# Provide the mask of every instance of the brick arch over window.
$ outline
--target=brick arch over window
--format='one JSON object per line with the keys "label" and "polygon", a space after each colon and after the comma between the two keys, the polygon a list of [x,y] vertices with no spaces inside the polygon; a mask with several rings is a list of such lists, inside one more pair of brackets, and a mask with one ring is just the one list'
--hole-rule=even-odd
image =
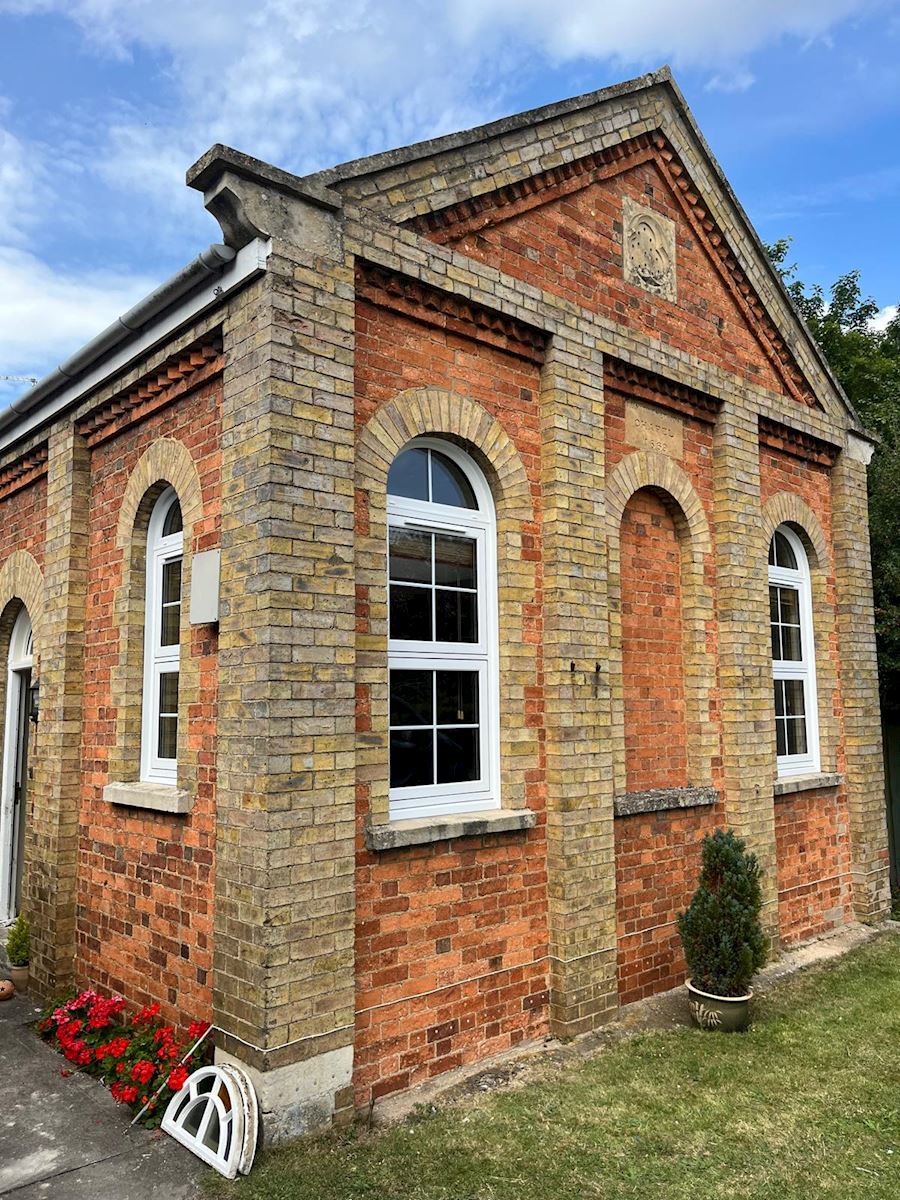
{"label": "brick arch over window", "polygon": [[530,626],[537,585],[534,547],[539,544],[531,485],[516,446],[498,421],[471,398],[435,388],[409,390],[382,404],[360,432],[356,453],[356,573],[360,616],[357,623],[357,654],[361,736],[356,750],[360,776],[368,782],[372,821],[388,820],[387,541],[387,478],[390,465],[403,446],[414,438],[426,435],[451,440],[471,455],[483,471],[491,489],[496,511],[499,625],[501,794],[503,808],[523,808],[527,804],[526,779],[538,769],[539,749],[535,728],[524,719],[530,694],[538,685],[538,641]]}
{"label": "brick arch over window", "polygon": [[41,628],[43,620],[45,599],[44,580],[40,567],[31,554],[22,550],[16,550],[5,560],[0,569],[0,638],[2,642],[0,649],[4,661],[12,626],[18,614],[18,604],[24,605],[30,616],[35,647],[35,655],[39,655],[41,644]]}
{"label": "brick arch over window", "polygon": [[716,671],[715,657],[708,647],[708,637],[716,614],[712,583],[712,544],[704,508],[688,476],[674,461],[656,452],[638,451],[621,460],[612,471],[606,484],[610,619],[609,668],[612,697],[615,790],[618,795],[626,791],[621,566],[621,522],[630,499],[641,489],[649,489],[662,498],[673,517],[681,551],[681,573],[684,689],[689,784],[697,787],[712,783],[712,761],[719,751],[719,739],[710,712],[715,699]]}
{"label": "brick arch over window", "polygon": [[151,489],[163,490],[159,485],[171,485],[178,494],[185,531],[185,545],[189,543],[191,529],[203,516],[203,507],[200,478],[192,456],[183,443],[171,438],[162,438],[152,444],[133,468],[124,492],[117,525],[117,546],[124,547],[130,543],[141,510]]}
{"label": "brick arch over window", "polygon": [[[150,515],[157,498],[170,485],[176,490],[181,508],[184,533],[184,548],[182,572],[182,594],[185,599],[190,595],[193,532],[204,516],[200,478],[194,461],[186,445],[172,438],[161,438],[152,444],[135,465],[126,484],[117,524],[116,542],[122,553],[121,579],[115,595],[114,618],[119,637],[118,662],[112,673],[112,693],[117,699],[115,744],[110,750],[109,775],[111,782],[134,782],[139,778],[140,768],[146,552],[147,532]],[[189,603],[182,604],[181,631],[182,656],[179,683],[179,713],[186,715],[199,698],[199,670],[190,650]],[[179,720],[178,745],[178,786],[194,794],[196,781],[196,765],[186,751],[191,726],[187,719]]]}
{"label": "brick arch over window", "polygon": [[795,527],[806,548],[811,571],[820,570],[830,573],[831,556],[825,533],[817,516],[801,497],[787,492],[779,492],[771,497],[763,507],[762,514],[766,552],[777,527],[783,523]]}
{"label": "brick arch over window", "polygon": [[[840,733],[835,713],[840,697],[836,664],[838,653],[832,556],[828,538],[818,516],[800,496],[787,492],[779,492],[769,498],[761,511],[761,522],[764,533],[764,550],[767,555],[772,537],[779,525],[788,524],[799,536],[806,550],[810,571],[816,668],[818,718],[822,771],[837,771],[836,755]],[[765,560],[760,567],[764,577],[767,569]]]}

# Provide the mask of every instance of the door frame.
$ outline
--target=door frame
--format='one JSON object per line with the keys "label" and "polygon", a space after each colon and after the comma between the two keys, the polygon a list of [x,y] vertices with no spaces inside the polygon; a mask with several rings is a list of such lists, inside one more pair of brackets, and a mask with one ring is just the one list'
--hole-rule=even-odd
{"label": "door frame", "polygon": [[33,662],[32,624],[24,605],[15,620],[10,638],[7,666],[2,775],[0,782],[0,920],[13,921],[19,907],[27,800],[29,724],[28,704]]}

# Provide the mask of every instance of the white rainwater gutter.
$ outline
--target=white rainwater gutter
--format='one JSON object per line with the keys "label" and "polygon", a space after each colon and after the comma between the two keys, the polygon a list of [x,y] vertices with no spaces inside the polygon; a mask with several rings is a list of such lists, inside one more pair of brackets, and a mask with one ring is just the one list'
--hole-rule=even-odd
{"label": "white rainwater gutter", "polygon": [[257,238],[237,251],[222,244],[213,244],[119,318],[0,413],[0,452],[73,406],[87,393],[166,340],[210,309],[222,303],[227,296],[266,270],[272,242]]}

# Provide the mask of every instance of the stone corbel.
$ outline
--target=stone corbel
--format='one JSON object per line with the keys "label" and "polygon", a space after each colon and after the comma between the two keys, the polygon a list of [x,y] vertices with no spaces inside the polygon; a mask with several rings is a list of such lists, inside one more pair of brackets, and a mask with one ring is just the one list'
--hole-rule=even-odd
{"label": "stone corbel", "polygon": [[868,466],[871,460],[875,447],[875,443],[869,439],[860,436],[852,432],[848,431],[846,435],[845,452],[851,460],[860,462]]}
{"label": "stone corbel", "polygon": [[203,193],[205,207],[218,222],[227,245],[239,249],[255,239],[280,238],[329,257],[336,257],[340,244],[340,231],[336,215],[343,204],[340,194],[309,179],[298,177],[224,146],[215,145],[187,173],[187,184]]}

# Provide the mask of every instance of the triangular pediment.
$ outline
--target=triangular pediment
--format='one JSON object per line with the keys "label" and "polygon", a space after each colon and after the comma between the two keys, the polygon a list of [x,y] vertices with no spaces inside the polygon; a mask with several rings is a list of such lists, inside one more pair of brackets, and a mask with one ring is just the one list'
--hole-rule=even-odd
{"label": "triangular pediment", "polygon": [[690,231],[715,276],[716,286],[759,347],[757,358],[764,365],[758,378],[738,365],[736,372],[810,409],[820,409],[840,425],[858,426],[858,419],[794,307],[757,236],[703,138],[667,68],[629,82],[465,132],[335,167],[309,179],[431,239],[471,254],[474,236],[489,240],[490,230],[526,218],[526,214],[651,163],[678,206],[680,232]]}
{"label": "triangular pediment", "polygon": [[[700,197],[700,193],[667,139],[659,132],[636,137],[458,203],[411,219],[407,224],[429,238],[493,265],[509,274],[535,281],[550,279],[549,287],[581,306],[614,312],[623,288],[629,295],[621,319],[651,334],[672,328],[666,339],[677,344],[678,331],[683,329],[685,340],[716,349],[719,360],[752,381],[815,409],[822,406],[797,360]],[[658,213],[670,228],[681,286],[680,295],[669,294],[630,285],[625,273],[624,232],[628,211]]]}

